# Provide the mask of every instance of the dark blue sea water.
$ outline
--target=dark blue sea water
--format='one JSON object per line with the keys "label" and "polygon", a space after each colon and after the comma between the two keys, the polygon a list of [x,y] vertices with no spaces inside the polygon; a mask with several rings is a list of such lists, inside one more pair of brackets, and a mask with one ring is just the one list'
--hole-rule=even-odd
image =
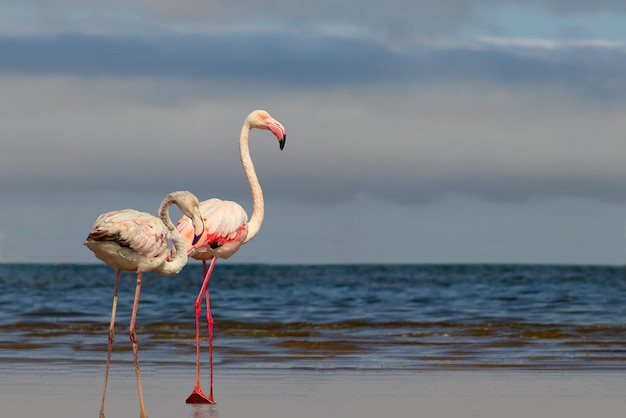
{"label": "dark blue sea water", "polygon": [[[212,309],[215,320],[214,359],[216,368],[349,369],[393,370],[503,368],[572,370],[626,369],[626,270],[622,267],[513,265],[238,265],[217,262],[210,285]],[[0,264],[0,362],[79,362],[104,364],[115,272],[106,265],[34,265]],[[190,263],[178,277],[164,277],[147,273],[143,283],[137,321],[140,362],[151,363],[194,365],[195,357],[194,302],[202,280],[202,266]],[[113,362],[133,361],[127,332],[135,286],[135,274],[124,273],[119,295]],[[203,355],[207,361],[206,328],[203,324]]]}

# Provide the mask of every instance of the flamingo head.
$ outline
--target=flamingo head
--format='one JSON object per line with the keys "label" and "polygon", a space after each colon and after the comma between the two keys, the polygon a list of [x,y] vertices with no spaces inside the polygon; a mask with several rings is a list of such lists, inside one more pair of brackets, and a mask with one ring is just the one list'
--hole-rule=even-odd
{"label": "flamingo head", "polygon": [[190,218],[193,226],[194,236],[192,243],[194,245],[197,243],[204,231],[204,220],[200,210],[199,202],[196,196],[189,192],[182,192],[179,198],[180,204],[178,205],[184,215]]}
{"label": "flamingo head", "polygon": [[270,130],[275,135],[279,142],[279,146],[281,150],[283,149],[286,141],[286,131],[283,125],[275,119],[265,110],[255,110],[247,116],[246,120],[250,127],[251,128]]}
{"label": "flamingo head", "polygon": [[194,238],[192,242],[193,246],[197,243],[204,232],[204,222],[203,217],[200,211],[199,205],[194,205],[191,215],[186,215],[191,218],[194,229]]}

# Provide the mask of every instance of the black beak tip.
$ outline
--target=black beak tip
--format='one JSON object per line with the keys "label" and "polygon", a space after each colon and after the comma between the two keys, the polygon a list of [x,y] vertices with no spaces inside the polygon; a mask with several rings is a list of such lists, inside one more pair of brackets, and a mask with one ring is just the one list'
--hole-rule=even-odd
{"label": "black beak tip", "polygon": [[285,145],[286,139],[286,135],[284,135],[282,139],[279,142],[280,151],[281,149],[282,151]]}
{"label": "black beak tip", "polygon": [[198,242],[202,235],[196,235],[198,236],[194,236],[194,238],[192,242],[192,245],[194,245]]}

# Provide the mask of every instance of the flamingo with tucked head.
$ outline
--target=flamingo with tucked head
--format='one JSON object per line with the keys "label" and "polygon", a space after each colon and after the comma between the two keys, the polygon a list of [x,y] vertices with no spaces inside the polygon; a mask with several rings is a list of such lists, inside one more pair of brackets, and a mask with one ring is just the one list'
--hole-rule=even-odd
{"label": "flamingo with tucked head", "polygon": [[[158,218],[148,213],[127,209],[105,213],[98,217],[84,244],[101,260],[116,270],[115,286],[109,331],[107,357],[104,386],[99,417],[104,418],[104,406],[114,334],[114,326],[116,311],[118,290],[121,271],[137,272],[137,281],[129,332],[134,357],[140,407],[140,418],[146,418],[143,399],[137,348],[137,337],[135,325],[143,272],[153,271],[159,275],[168,276],[178,274],[188,261],[188,247],[169,217],[169,207],[175,203],[190,220],[192,238],[190,242],[194,244],[203,232],[204,226],[198,200],[192,193],[185,191],[169,193],[160,205]],[[171,239],[176,250],[174,256],[170,258],[169,240]]]}
{"label": "flamingo with tucked head", "polygon": [[[185,403],[215,403],[213,395],[213,370],[212,351],[213,319],[211,315],[208,282],[217,258],[228,258],[238,251],[241,245],[251,240],[260,230],[264,216],[264,204],[262,191],[250,155],[248,141],[250,132],[253,128],[271,131],[279,141],[280,150],[284,148],[286,137],[285,127],[264,110],[255,110],[245,118],[240,135],[240,153],[241,163],[249,184],[252,196],[253,206],[252,215],[249,221],[246,212],[238,203],[214,198],[200,202],[200,208],[204,222],[204,231],[197,243],[193,243],[193,230],[191,220],[183,215],[179,221],[177,226],[189,249],[189,256],[203,262],[204,279],[195,303],[196,325],[196,385]],[[206,299],[210,364],[210,391],[208,396],[203,393],[200,387],[200,357],[199,320],[203,294]],[[211,261],[207,272],[207,260]]]}

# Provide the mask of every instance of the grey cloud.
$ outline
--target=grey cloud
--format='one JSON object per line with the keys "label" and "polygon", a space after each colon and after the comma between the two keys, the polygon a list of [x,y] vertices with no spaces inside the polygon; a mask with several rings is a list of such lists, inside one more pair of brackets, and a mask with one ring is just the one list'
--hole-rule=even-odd
{"label": "grey cloud", "polygon": [[126,36],[95,36],[74,34],[46,37],[0,37],[0,53],[4,58],[0,64],[0,71],[5,73],[38,75],[55,74],[75,76],[116,76],[123,77],[142,76],[146,77],[157,76],[240,79],[244,80],[255,79],[271,81],[308,83],[325,82],[342,82],[352,80],[369,80],[382,77],[394,77],[402,74],[411,63],[411,58],[395,54],[383,46],[357,40],[333,39],[292,38],[283,34],[264,35],[258,34],[207,37],[203,36],[160,36],[149,38]]}
{"label": "grey cloud", "polygon": [[97,21],[102,16],[116,16],[130,26],[152,20],[158,25],[187,23],[212,27],[267,27],[286,26],[298,28],[339,24],[393,32],[401,27],[410,32],[450,32],[460,25],[469,24],[484,10],[491,10],[504,7],[517,7],[548,12],[557,15],[565,15],[591,13],[620,13],[626,11],[626,2],[622,0],[600,0],[596,1],[576,0],[456,0],[381,0],[364,2],[360,0],[343,0],[339,2],[331,0],[306,1],[276,0],[261,2],[250,0],[213,1],[193,0],[170,1],[166,0],[117,0],[104,3],[97,1],[52,0],[8,0],[3,5],[7,12],[16,9],[32,18],[38,18],[45,22],[58,20],[66,16],[66,25],[71,26],[77,22],[75,10],[80,10],[82,19]]}
{"label": "grey cloud", "polygon": [[[190,91],[186,82],[155,80],[134,85],[132,81],[35,79],[0,79],[3,96],[0,102],[0,134],[5,140],[0,158],[1,178],[12,179],[0,185],[2,193],[36,193],[43,191],[164,194],[175,189],[190,189],[203,198],[215,196],[243,201],[250,197],[238,158],[237,139],[243,117],[253,108],[264,107],[286,125],[289,139],[285,150],[279,151],[271,135],[254,131],[250,146],[261,183],[268,196],[312,203],[348,201],[360,193],[411,204],[429,201],[453,192],[497,200],[524,200],[542,196],[562,195],[619,201],[626,200],[623,140],[625,103],[576,99],[559,86],[529,88],[448,84],[355,87],[305,92],[288,90],[244,95],[208,95],[187,100],[180,97],[175,105],[165,106],[151,98],[165,96],[168,91]],[[140,98],[147,89],[156,96]]]}
{"label": "grey cloud", "polygon": [[[377,91],[355,93],[352,104],[333,102],[339,120],[324,125],[316,118],[309,128],[295,113],[289,117],[302,129],[300,141],[310,148],[316,144],[331,156],[321,156],[321,150],[298,153],[284,171],[290,173],[288,181],[272,180],[272,186],[286,188],[288,195],[319,200],[340,190],[345,198],[351,198],[359,193],[411,204],[430,201],[452,193],[502,201],[520,201],[551,196],[572,196],[626,202],[626,187],[623,182],[626,172],[622,159],[625,105],[574,100],[560,89],[504,89],[493,87],[431,86],[398,93]],[[299,190],[300,178],[306,186]],[[325,136],[334,138],[320,143]]]}
{"label": "grey cloud", "polygon": [[[1,61],[0,135],[4,140],[0,161],[3,192],[50,190],[165,193],[177,189],[190,189],[205,198],[213,196],[242,200],[249,195],[237,155],[236,141],[243,116],[254,108],[265,107],[287,126],[289,140],[286,149],[280,153],[268,134],[256,132],[251,148],[266,194],[308,202],[338,202],[363,193],[410,204],[432,200],[451,192],[494,199],[515,200],[558,194],[617,200],[626,199],[622,180],[626,175],[622,158],[626,90],[623,77],[626,55],[622,48],[585,46],[548,48],[495,45],[460,48],[425,48],[411,53],[394,51],[367,42],[322,40],[277,39],[275,51],[260,53],[248,44],[249,57],[226,40],[225,45],[180,37],[166,38],[161,42],[123,38],[74,36],[15,40],[4,38],[0,51],[15,59]],[[53,44],[43,59],[33,52],[48,40]],[[132,56],[138,50],[148,64]],[[194,57],[202,49],[203,58]]]}
{"label": "grey cloud", "polygon": [[[592,13],[623,15],[625,2],[486,0],[339,2],[159,0],[20,0],[0,3],[0,182],[1,203],[0,258],[4,261],[97,261],[80,244],[99,212],[130,207],[154,213],[163,194],[178,189],[189,189],[203,199],[215,196],[236,200],[250,210],[250,195],[239,161],[236,141],[243,116],[254,108],[264,107],[287,126],[288,143],[282,152],[268,132],[254,132],[251,141],[252,154],[267,201],[266,222],[254,245],[243,249],[235,262],[459,261],[576,262],[592,259],[619,263],[626,196],[623,134],[626,130],[625,47],[570,43],[542,46],[457,41],[474,27],[498,27],[485,12],[510,5],[531,13],[565,15]],[[589,27],[563,26],[564,37],[579,38],[591,32]],[[562,236],[552,250],[540,243]],[[608,242],[597,237],[608,233],[614,237]]]}
{"label": "grey cloud", "polygon": [[571,44],[547,48],[529,46],[476,43],[463,46],[422,46],[409,51],[396,51],[371,40],[330,37],[296,37],[274,32],[270,34],[243,34],[228,36],[180,36],[172,35],[148,38],[132,36],[95,36],[71,34],[48,37],[0,37],[0,54],[5,58],[0,63],[0,73],[9,74],[54,75],[88,77],[100,76],[125,78],[140,77],[159,77],[190,78],[209,81],[227,80],[258,85],[265,83],[286,85],[299,89],[352,85],[417,83],[422,84],[451,82],[526,86],[559,86],[582,94],[607,98],[626,98],[626,81],[623,77],[626,67],[626,47]]}

